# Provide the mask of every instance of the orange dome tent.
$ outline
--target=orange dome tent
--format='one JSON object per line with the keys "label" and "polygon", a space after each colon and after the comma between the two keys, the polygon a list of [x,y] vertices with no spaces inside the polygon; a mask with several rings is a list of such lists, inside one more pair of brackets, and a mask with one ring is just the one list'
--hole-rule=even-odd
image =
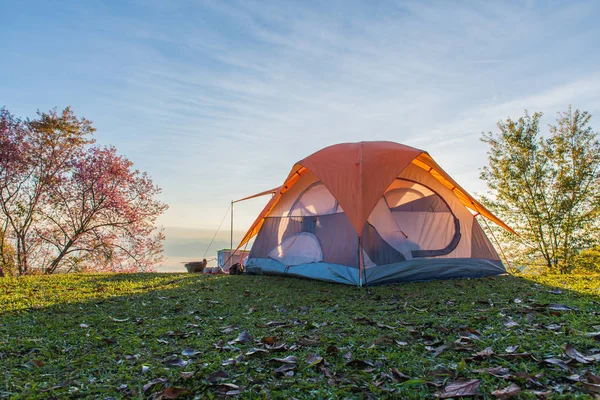
{"label": "orange dome tent", "polygon": [[362,286],[406,281],[494,275],[506,272],[499,257],[475,218],[478,213],[512,232],[510,228],[464,190],[424,151],[393,142],[362,142],[337,144],[320,150],[295,164],[283,184],[277,188],[257,195],[273,192],[273,196],[247,232],[238,248],[256,236],[247,265],[248,272],[299,276]]}

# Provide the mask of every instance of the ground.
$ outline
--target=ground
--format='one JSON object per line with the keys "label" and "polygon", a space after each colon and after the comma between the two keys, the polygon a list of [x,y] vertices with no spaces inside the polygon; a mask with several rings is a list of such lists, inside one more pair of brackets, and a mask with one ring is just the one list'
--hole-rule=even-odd
{"label": "ground", "polygon": [[600,342],[600,276],[502,277],[404,284],[367,289],[299,279],[262,276],[207,276],[172,274],[137,274],[129,275],[67,275],[0,279],[0,398],[202,398],[234,396],[245,398],[443,398],[475,393],[481,398],[506,398],[520,391],[519,398],[590,398],[599,390]]}

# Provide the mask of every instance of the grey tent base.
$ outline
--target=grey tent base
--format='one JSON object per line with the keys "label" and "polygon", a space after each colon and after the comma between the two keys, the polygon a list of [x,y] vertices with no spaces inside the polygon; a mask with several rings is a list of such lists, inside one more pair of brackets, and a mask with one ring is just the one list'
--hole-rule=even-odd
{"label": "grey tent base", "polygon": [[[441,279],[474,278],[498,275],[506,272],[500,260],[496,260],[465,258],[432,258],[428,259],[415,259],[403,262],[367,268],[364,273],[362,285],[369,286],[416,281],[425,281]],[[279,262],[268,258],[253,258],[248,261],[246,269],[249,274],[258,274],[288,276],[292,276],[319,280],[352,285],[360,285],[359,272],[357,268],[323,262],[304,264],[287,267]]]}

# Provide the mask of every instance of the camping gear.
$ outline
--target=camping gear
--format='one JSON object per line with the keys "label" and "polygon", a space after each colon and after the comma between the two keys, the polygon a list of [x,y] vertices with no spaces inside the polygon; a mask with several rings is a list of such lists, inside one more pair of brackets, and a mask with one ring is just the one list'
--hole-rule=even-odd
{"label": "camping gear", "polygon": [[222,275],[226,273],[223,269],[218,266],[214,266],[216,267],[207,267],[203,270],[203,274],[207,275]]}
{"label": "camping gear", "polygon": [[233,251],[230,249],[222,249],[217,251],[217,265],[221,267],[225,273],[228,273],[230,267],[237,263],[242,264],[244,259],[249,255],[249,251],[237,250],[239,251]]}
{"label": "camping gear", "polygon": [[239,263],[235,263],[237,264],[234,264],[230,267],[229,268],[227,272],[231,275],[240,275],[244,274],[244,266]]}
{"label": "camping gear", "polygon": [[463,189],[424,151],[393,142],[362,142],[337,144],[323,149],[296,163],[281,187],[257,194],[273,193],[272,197],[244,237],[238,249],[255,237],[246,266],[246,272],[302,277],[361,286],[366,286],[400,282],[487,276],[505,273],[505,269],[497,253],[476,219],[479,214],[507,230],[512,230]]}
{"label": "camping gear", "polygon": [[189,273],[202,273],[205,269],[207,264],[207,260],[205,259],[204,258],[202,262],[197,261],[185,263],[184,265],[188,272]]}

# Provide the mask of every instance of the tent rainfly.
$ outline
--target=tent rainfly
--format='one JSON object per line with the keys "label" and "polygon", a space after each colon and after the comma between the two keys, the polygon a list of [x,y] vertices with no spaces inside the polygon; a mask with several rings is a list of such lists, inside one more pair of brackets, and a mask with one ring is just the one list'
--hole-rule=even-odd
{"label": "tent rainfly", "polygon": [[339,143],[323,149],[296,163],[281,187],[264,193],[274,194],[243,238],[238,249],[256,236],[246,267],[248,273],[294,276],[361,286],[367,286],[412,281],[490,276],[506,273],[498,255],[476,219],[477,215],[485,217],[507,230],[513,231],[463,189],[424,151],[393,142]]}

